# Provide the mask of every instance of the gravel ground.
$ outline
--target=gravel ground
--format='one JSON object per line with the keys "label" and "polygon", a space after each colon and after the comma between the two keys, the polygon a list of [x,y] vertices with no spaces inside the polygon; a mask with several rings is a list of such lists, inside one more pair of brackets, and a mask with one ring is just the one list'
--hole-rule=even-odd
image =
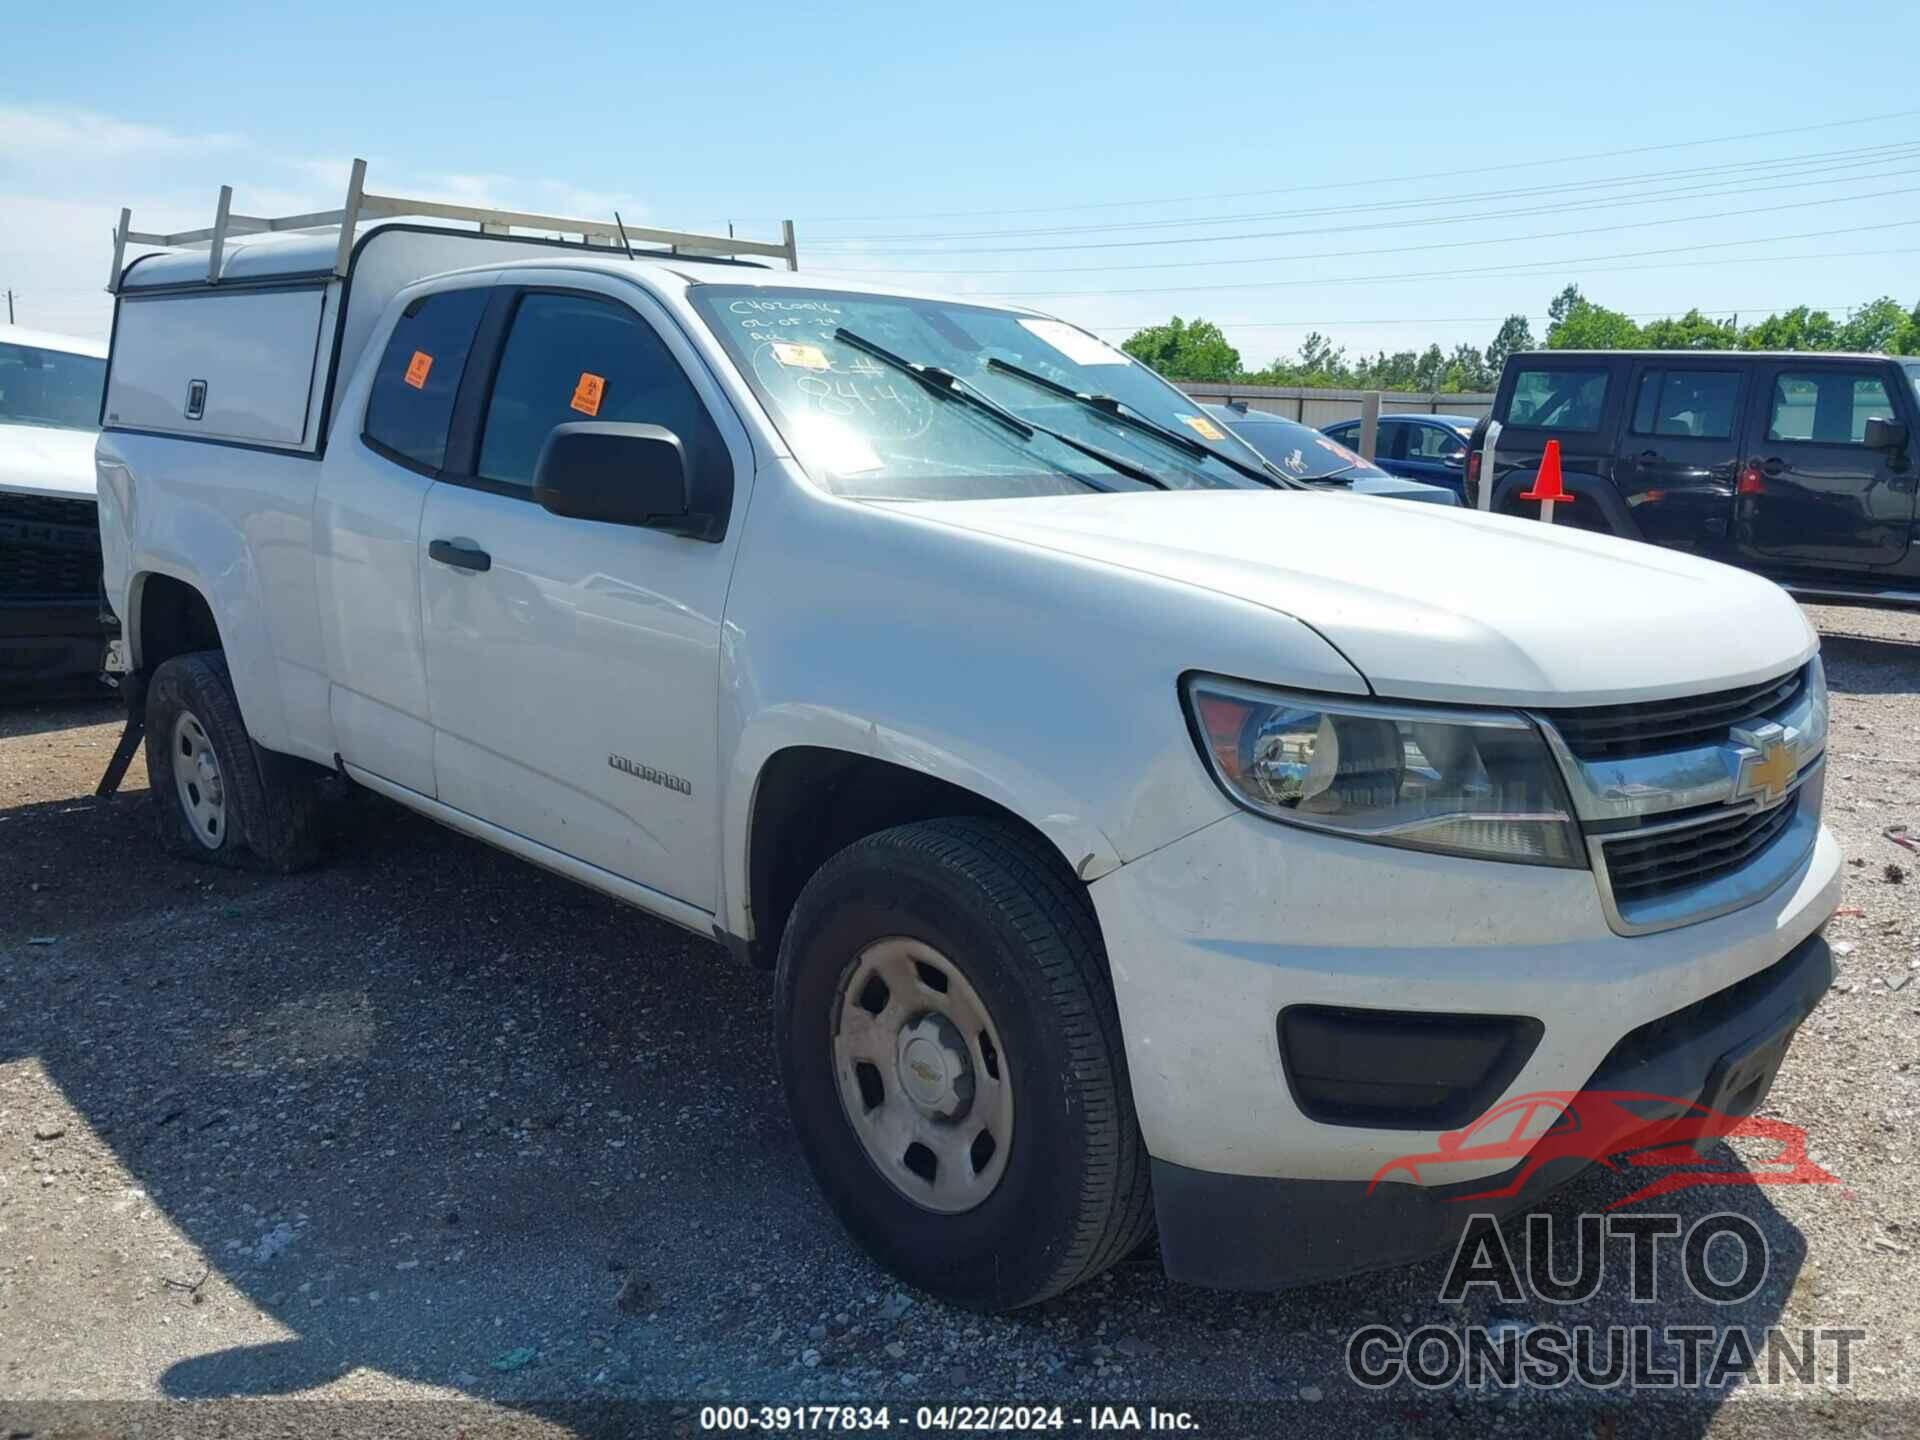
{"label": "gravel ground", "polygon": [[[1862,1326],[1851,1386],[1827,1383],[1671,1413],[1593,1393],[1367,1397],[1345,1378],[1345,1338],[1364,1322],[1458,1324],[1462,1311],[1438,1301],[1444,1261],[1266,1297],[1172,1287],[1150,1252],[1066,1298],[1011,1318],[980,1318],[904,1290],[850,1245],[812,1187],[790,1133],[769,1052],[769,982],[706,944],[362,794],[340,800],[331,863],[290,880],[233,874],[166,860],[151,838],[143,763],[111,803],[90,796],[119,728],[110,706],[83,704],[0,710],[0,1433],[95,1433],[152,1418],[139,1402],[230,1397],[223,1406],[169,1410],[249,1431],[575,1432],[618,1421],[634,1431],[698,1431],[698,1406],[716,1399],[870,1404],[985,1400],[1065,1403],[1071,1429],[1092,1403],[1261,1402],[1208,1420],[1206,1433],[1349,1433],[1393,1428],[1610,1437],[1642,1430],[1910,1433],[1920,1420],[1920,1185],[1913,1166],[1920,1068],[1920,858],[1882,833],[1920,815],[1920,616],[1812,609],[1825,638],[1835,717],[1826,814],[1851,859],[1835,940],[1842,976],[1795,1044],[1765,1110],[1808,1129],[1815,1156],[1843,1185],[1683,1192],[1675,1209],[1749,1214],[1768,1235],[1774,1267],[1762,1293],[1700,1323]],[[1643,1319],[1614,1284],[1580,1307],[1467,1305],[1467,1318],[1567,1324]],[[1581,1179],[1547,1206],[1568,1216],[1616,1198],[1609,1181]]]}

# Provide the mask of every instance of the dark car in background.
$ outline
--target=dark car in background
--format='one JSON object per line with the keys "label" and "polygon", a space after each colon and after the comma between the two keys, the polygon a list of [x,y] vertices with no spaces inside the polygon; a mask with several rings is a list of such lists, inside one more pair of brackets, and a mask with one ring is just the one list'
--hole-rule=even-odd
{"label": "dark car in background", "polygon": [[[1575,501],[1557,506],[1554,521],[1687,551],[1765,574],[1804,599],[1920,609],[1920,547],[1913,544],[1920,463],[1913,440],[1920,423],[1920,360],[1866,354],[1669,351],[1553,351],[1516,353],[1506,361],[1492,413],[1472,434],[1466,472],[1466,503],[1480,506],[1482,484],[1492,486],[1483,508],[1537,519],[1540,506],[1518,498],[1536,476],[1548,439],[1560,442],[1564,488]],[[1489,425],[1499,423],[1490,467],[1485,454]]]}
{"label": "dark car in background", "polygon": [[1305,484],[1346,489],[1353,493],[1447,505],[1458,504],[1454,491],[1389,475],[1340,442],[1293,420],[1239,404],[1205,405],[1203,409],[1282,472]]}
{"label": "dark car in background", "polygon": [[[1388,473],[1446,488],[1457,496],[1461,494],[1467,443],[1478,417],[1461,415],[1416,413],[1381,415],[1377,427],[1374,464]],[[1323,432],[1353,450],[1359,450],[1361,422],[1355,419],[1322,428]]]}

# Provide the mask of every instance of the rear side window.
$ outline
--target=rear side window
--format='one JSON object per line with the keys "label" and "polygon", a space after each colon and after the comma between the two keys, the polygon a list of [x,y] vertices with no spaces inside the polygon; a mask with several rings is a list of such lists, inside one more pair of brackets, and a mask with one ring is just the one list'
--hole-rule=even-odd
{"label": "rear side window", "polygon": [[363,438],[389,456],[426,471],[438,471],[444,462],[452,409],[476,329],[491,292],[483,287],[442,292],[411,301],[396,326],[372,383]]}
{"label": "rear side window", "polygon": [[531,489],[535,466],[548,435],[560,424],[590,420],[653,424],[672,430],[681,440],[697,480],[706,477],[724,487],[724,469],[731,464],[715,426],[690,382],[651,326],[624,306],[580,295],[535,292],[525,296],[518,307],[501,360],[487,414],[477,469],[482,480]]}
{"label": "rear side window", "polygon": [[1768,431],[1768,439],[1842,445],[1864,443],[1866,423],[1870,418],[1893,418],[1895,413],[1883,380],[1871,372],[1836,370],[1782,372],[1774,382]]}
{"label": "rear side window", "polygon": [[1650,370],[1642,376],[1635,405],[1633,434],[1715,439],[1729,439],[1733,433],[1741,379],[1737,372],[1686,370]]}
{"label": "rear side window", "polygon": [[1582,369],[1523,369],[1516,377],[1506,423],[1510,425],[1589,433],[1600,428],[1606,399],[1608,372],[1605,368]]}

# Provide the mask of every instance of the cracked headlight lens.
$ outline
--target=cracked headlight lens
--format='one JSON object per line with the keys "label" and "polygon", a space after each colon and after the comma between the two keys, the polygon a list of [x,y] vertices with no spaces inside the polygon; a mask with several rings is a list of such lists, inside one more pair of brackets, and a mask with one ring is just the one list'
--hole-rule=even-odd
{"label": "cracked headlight lens", "polygon": [[1379,843],[1503,861],[1578,868],[1586,863],[1564,784],[1546,744],[1530,721],[1515,713],[1380,703],[1292,693],[1197,675],[1183,687],[1196,740],[1218,783],[1238,804],[1275,820]]}

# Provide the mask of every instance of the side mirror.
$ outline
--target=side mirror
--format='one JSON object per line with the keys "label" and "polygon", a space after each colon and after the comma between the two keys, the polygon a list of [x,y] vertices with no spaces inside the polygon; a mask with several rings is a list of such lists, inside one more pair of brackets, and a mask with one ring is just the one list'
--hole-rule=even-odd
{"label": "side mirror", "polygon": [[1908,429],[1904,423],[1879,417],[1867,419],[1865,426],[1864,443],[1867,448],[1892,452],[1905,450],[1908,438]]}
{"label": "side mirror", "polygon": [[655,425],[606,422],[581,422],[558,425],[547,438],[536,464],[532,498],[555,515],[606,523],[666,530],[675,533],[705,533],[705,518],[691,514],[690,471],[680,439],[671,431]]}
{"label": "side mirror", "polygon": [[1466,462],[1466,450],[1462,450],[1443,455],[1442,463],[1450,468],[1464,469]]}

